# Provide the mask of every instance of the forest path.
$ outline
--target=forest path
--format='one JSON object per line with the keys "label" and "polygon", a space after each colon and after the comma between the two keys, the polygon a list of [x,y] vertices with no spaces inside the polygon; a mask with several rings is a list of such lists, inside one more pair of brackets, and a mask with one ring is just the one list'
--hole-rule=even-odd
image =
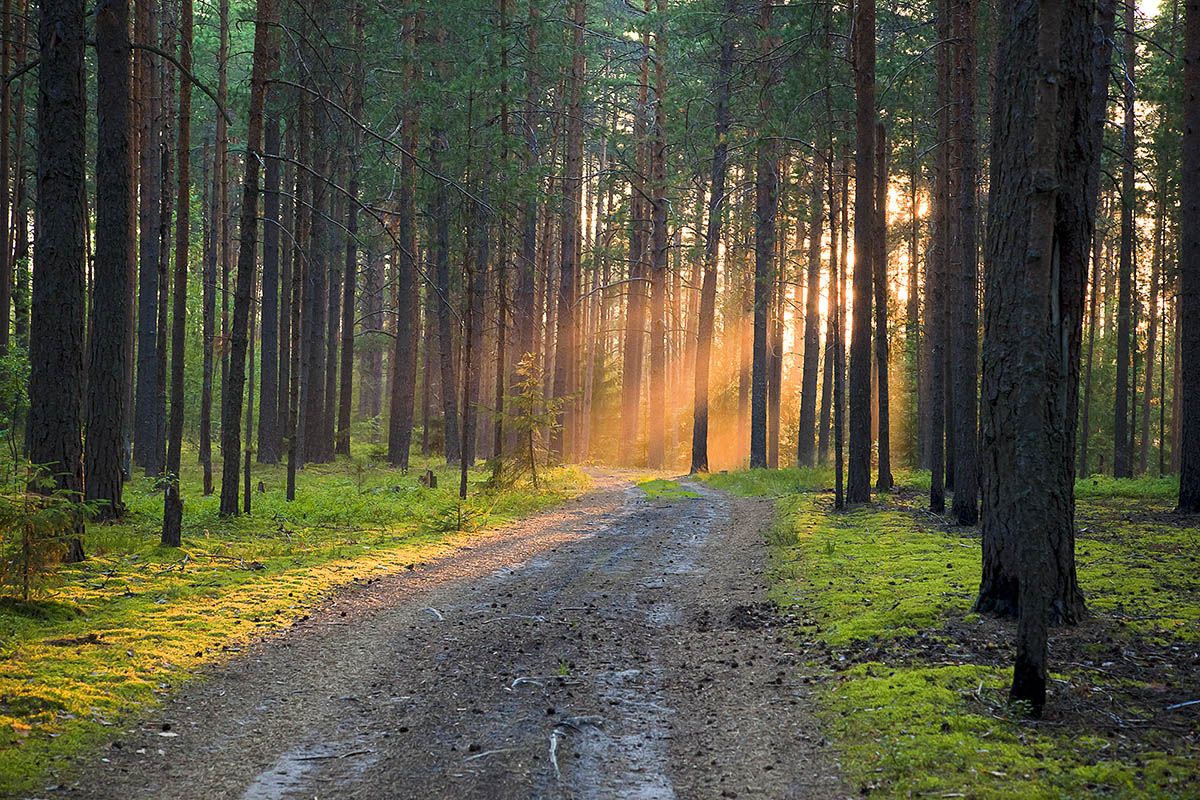
{"label": "forest path", "polygon": [[593,491],[566,506],[504,529],[474,537],[452,554],[363,586],[350,587],[305,621],[219,668],[175,697],[56,796],[122,798],[581,798],[820,798],[848,796],[809,709],[793,652],[776,636],[774,614],[764,607],[765,531],[771,520],[770,500],[733,498],[702,485],[684,484],[699,496],[651,501],[622,473],[595,473]]}

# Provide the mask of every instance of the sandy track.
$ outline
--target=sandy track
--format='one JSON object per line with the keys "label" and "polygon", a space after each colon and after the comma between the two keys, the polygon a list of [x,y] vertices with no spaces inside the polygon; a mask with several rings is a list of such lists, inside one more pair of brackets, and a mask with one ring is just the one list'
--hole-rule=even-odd
{"label": "sandy track", "polygon": [[120,798],[608,798],[829,798],[849,795],[813,720],[789,650],[772,628],[774,617],[762,607],[765,530],[770,521],[770,501],[738,499],[698,486],[699,498],[652,502],[619,475],[602,474],[593,492],[564,508],[477,538],[448,556],[365,586],[350,588],[309,620],[221,667],[188,688],[90,764],[54,796]]}

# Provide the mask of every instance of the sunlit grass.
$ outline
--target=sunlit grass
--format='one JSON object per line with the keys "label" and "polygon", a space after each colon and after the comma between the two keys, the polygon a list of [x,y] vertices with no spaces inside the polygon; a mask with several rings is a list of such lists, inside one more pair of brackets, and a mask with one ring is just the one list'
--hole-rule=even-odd
{"label": "sunlit grass", "polygon": [[[1109,727],[1079,737],[1077,729],[1029,725],[1004,707],[1011,675],[1007,645],[991,641],[988,627],[964,644],[946,626],[961,631],[992,624],[970,612],[980,578],[980,545],[975,531],[946,527],[924,513],[880,503],[834,514],[824,475],[805,481],[795,471],[753,472],[713,476],[710,482],[740,493],[776,496],[777,522],[771,533],[771,596],[784,611],[795,615],[797,641],[812,660],[804,669],[816,678],[821,718],[839,750],[848,777],[863,791],[894,797],[1051,798],[1080,796],[1165,797],[1195,796],[1197,785],[1196,753],[1145,742],[1133,744]],[[1078,485],[1078,574],[1092,614],[1114,623],[1125,646],[1136,649],[1140,637],[1179,644],[1200,641],[1200,592],[1195,569],[1200,530],[1155,521],[1174,502],[1172,480],[1085,480]],[[1056,664],[1059,691],[1119,692],[1128,686],[1090,670],[1074,675],[1068,665]],[[902,492],[928,492],[928,472],[898,475]]]}

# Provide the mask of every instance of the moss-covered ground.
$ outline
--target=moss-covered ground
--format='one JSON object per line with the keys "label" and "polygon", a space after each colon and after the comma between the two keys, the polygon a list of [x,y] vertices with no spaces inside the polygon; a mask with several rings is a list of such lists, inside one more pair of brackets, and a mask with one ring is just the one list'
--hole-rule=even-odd
{"label": "moss-covered ground", "polygon": [[806,655],[804,682],[814,685],[827,731],[842,754],[847,775],[864,794],[899,797],[1037,798],[1042,797],[1200,797],[1200,702],[1200,658],[1200,520],[1171,513],[1176,484],[1168,480],[1117,481],[1100,478],[1080,480],[1077,487],[1078,567],[1090,614],[1083,624],[1051,634],[1052,686],[1045,720],[1027,721],[1006,706],[1012,655],[1012,624],[970,613],[981,571],[978,529],[956,527],[927,511],[928,474],[901,475],[897,489],[865,506],[839,513],[832,510],[831,472],[784,470],[712,475],[707,480],[739,494],[776,496],[778,519],[771,535],[771,594],[781,611],[792,620],[796,646]]}
{"label": "moss-covered ground", "polygon": [[662,478],[655,479],[639,482],[637,485],[649,499],[658,500],[672,500],[699,497],[698,493],[681,485],[678,481]]}
{"label": "moss-covered ground", "polygon": [[[59,565],[43,575],[31,600],[0,596],[0,796],[40,788],[39,775],[53,761],[101,740],[118,720],[170,695],[202,668],[239,651],[249,641],[293,624],[340,585],[366,581],[448,551],[460,536],[508,522],[582,492],[589,480],[575,469],[549,470],[536,493],[526,486],[489,490],[485,471],[471,471],[469,499],[459,503],[457,468],[418,461],[408,475],[362,457],[329,465],[311,465],[299,474],[296,501],[286,502],[284,467],[255,465],[253,514],[227,519],[218,517],[218,496],[200,497],[198,469],[185,467],[182,484],[185,504],[183,547],[167,549],[159,545],[163,495],[149,478],[137,478],[126,485],[127,516],[117,524],[89,525],[84,544],[89,558],[79,565]],[[426,488],[416,478],[428,465],[439,475],[439,489]]]}

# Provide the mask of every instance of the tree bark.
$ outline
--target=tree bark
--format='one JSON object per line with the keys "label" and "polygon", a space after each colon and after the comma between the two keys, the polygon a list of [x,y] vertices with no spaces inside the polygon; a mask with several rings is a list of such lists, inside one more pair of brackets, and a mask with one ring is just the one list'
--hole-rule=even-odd
{"label": "tree bark", "polygon": [[239,455],[241,451],[240,424],[246,377],[246,364],[252,292],[256,262],[258,219],[259,176],[263,133],[263,112],[268,78],[273,74],[278,57],[274,33],[276,10],[271,0],[258,0],[257,4],[245,166],[245,173],[239,234],[240,238],[231,337],[229,380],[223,394],[222,433],[223,462],[220,513],[225,516],[238,514]]}
{"label": "tree bark", "polygon": [[977,307],[978,259],[977,251],[976,146],[975,94],[977,0],[952,0],[952,32],[955,39],[952,78],[955,101],[950,112],[954,176],[953,183],[957,192],[951,231],[952,249],[950,260],[953,283],[946,295],[953,305],[948,317],[953,321],[953,336],[946,337],[952,366],[953,401],[952,405],[954,489],[952,512],[959,525],[975,525],[978,521],[977,405],[978,317]]}
{"label": "tree bark", "polygon": [[875,214],[873,265],[873,277],[875,328],[874,351],[877,374],[878,440],[878,469],[876,487],[878,491],[889,491],[895,483],[891,472],[888,368],[889,364],[888,319],[888,268],[887,257],[888,169],[889,159],[887,131],[881,122],[877,127],[876,139]]}
{"label": "tree bark", "polygon": [[873,267],[873,230],[875,211],[874,176],[874,137],[876,121],[875,96],[875,0],[857,0],[854,27],[854,56],[856,111],[854,274],[853,279],[853,306],[849,374],[849,442],[847,488],[847,501],[853,503],[867,502],[870,498],[871,423],[870,416],[871,323]]}
{"label": "tree bark", "polygon": [[693,435],[691,473],[708,471],[709,376],[715,319],[716,286],[722,224],[726,204],[725,185],[727,166],[730,93],[734,44],[732,26],[736,9],[734,0],[725,0],[721,26],[721,39],[715,109],[715,139],[710,181],[703,275],[697,324],[697,345],[694,382]]}
{"label": "tree bark", "polygon": [[[618,460],[621,465],[633,466],[637,446],[646,330],[646,280],[649,271],[646,255],[650,237],[645,229],[648,215],[647,200],[646,118],[648,107],[649,70],[649,49],[645,43],[648,37],[643,35],[637,105],[634,110],[633,139],[637,159],[631,178],[631,225],[629,239],[629,281],[627,288],[625,339],[623,353],[621,433],[618,448]],[[650,0],[645,0],[648,11]]]}
{"label": "tree bark", "polygon": [[1183,513],[1200,513],[1200,1],[1186,0],[1183,145],[1181,248],[1178,313],[1180,333],[1179,361],[1180,417],[1179,453],[1180,487],[1178,510]]}
{"label": "tree bark", "polygon": [[[161,472],[161,464],[155,464],[158,451],[157,389],[158,354],[157,345],[158,267],[160,258],[161,200],[161,179],[160,132],[155,123],[159,118],[158,57],[142,49],[139,53],[142,108],[141,117],[139,177],[139,249],[136,382],[135,393],[134,462],[152,475]],[[137,40],[158,43],[157,15],[152,8],[152,0],[137,0]]]}
{"label": "tree bark", "polygon": [[948,322],[946,293],[947,283],[949,204],[949,157],[950,120],[948,108],[950,100],[950,50],[947,41],[951,35],[949,0],[938,0],[938,37],[941,42],[937,55],[937,150],[934,161],[933,219],[926,290],[926,310],[927,320],[926,352],[929,393],[928,414],[929,445],[928,450],[931,473],[929,510],[938,515],[945,511],[946,453],[945,427],[947,411],[944,388],[946,380],[946,343]]}
{"label": "tree bark", "polygon": [[803,361],[801,381],[801,403],[799,417],[797,445],[797,467],[814,467],[814,440],[817,406],[817,384],[820,346],[819,313],[821,261],[824,215],[823,190],[824,165],[819,153],[814,155],[814,163],[809,232],[809,242],[805,304],[803,343]]}
{"label": "tree bark", "polygon": [[[1010,6],[999,58],[992,158],[993,176],[989,209],[983,361],[982,454],[984,585],[1006,580],[1011,594],[981,593],[977,610],[1018,613],[1017,657],[1011,696],[1039,716],[1044,705],[1047,674],[1046,634],[1049,622],[1077,620],[1083,601],[1075,580],[1073,553],[1073,465],[1074,397],[1077,388],[1082,286],[1090,240],[1089,183],[1099,149],[1092,139],[1093,28],[1090,4],[1079,0],[1023,0]],[[1015,608],[1001,604],[1015,595]]]}
{"label": "tree bark", "polygon": [[573,0],[572,50],[563,188],[560,251],[560,273],[557,295],[556,348],[553,395],[562,404],[558,413],[557,428],[551,439],[551,449],[560,462],[570,460],[577,421],[576,404],[572,397],[577,387],[574,372],[577,362],[577,325],[575,309],[579,268],[578,257],[581,236],[583,136],[583,96],[586,64],[583,44],[586,0]]}
{"label": "tree bark", "polygon": [[775,81],[772,53],[775,40],[771,33],[771,3],[764,1],[759,4],[760,68],[759,84],[760,141],[757,146],[755,172],[755,250],[753,288],[753,333],[750,420],[750,468],[764,468],[768,467],[767,448],[768,366],[767,344],[770,303],[774,280],[775,231],[779,197],[779,177],[778,144],[771,133],[770,114],[770,94]]}
{"label": "tree bark", "polygon": [[[174,298],[171,343],[171,382],[170,415],[167,434],[166,483],[163,525],[161,540],[163,545],[177,547],[182,544],[182,521],[183,505],[180,493],[181,454],[184,422],[184,376],[188,262],[190,241],[190,160],[191,84],[187,77],[181,75],[179,83],[179,106],[177,136],[178,177],[173,298]],[[180,0],[180,64],[185,72],[191,72],[193,40],[193,0]]]}
{"label": "tree bark", "polygon": [[[129,263],[133,244],[128,223],[132,198],[129,17],[129,0],[101,0],[96,7],[97,75],[96,224],[95,280],[91,306],[90,356],[88,361],[85,458],[86,499],[103,502],[97,517],[109,519],[123,515],[124,424],[130,337],[127,312],[130,289]],[[4,335],[0,348],[7,349],[8,306],[6,297],[0,317]],[[7,170],[0,167],[0,193],[7,199]],[[7,266],[8,252],[6,243],[0,257]],[[7,231],[7,213],[3,214],[0,224]],[[7,163],[7,146],[2,149]]]}
{"label": "tree bark", "polygon": [[257,458],[260,463],[273,464],[278,462],[280,457],[280,441],[278,424],[279,342],[280,180],[280,162],[281,142],[280,117],[273,107],[266,112],[265,129],[265,153],[263,205],[262,264],[262,290],[260,386],[260,408],[258,418],[258,449]]}
{"label": "tree bark", "polygon": [[[76,0],[41,0],[39,17],[40,65],[38,71],[37,147],[37,216],[29,335],[30,379],[29,459],[39,467],[47,485],[78,499],[84,490],[82,426],[84,369],[86,125],[87,98],[84,77],[84,7]],[[67,562],[83,561],[82,519],[74,521],[66,555]],[[40,482],[32,487],[36,492],[48,488]]]}
{"label": "tree bark", "polygon": [[1125,29],[1123,52],[1124,70],[1123,79],[1124,123],[1122,131],[1122,201],[1120,260],[1118,283],[1116,391],[1114,433],[1114,478],[1132,477],[1132,458],[1131,431],[1129,420],[1131,408],[1130,385],[1131,352],[1130,348],[1134,261],[1134,218],[1136,203],[1136,174],[1134,161],[1136,152],[1135,115],[1135,73],[1136,61],[1135,0],[1125,0],[1123,22]]}
{"label": "tree bark", "polygon": [[[397,235],[399,246],[395,254],[397,278],[396,301],[397,316],[390,393],[388,455],[390,463],[404,470],[409,466],[415,398],[419,321],[416,256],[416,217],[415,194],[417,176],[414,155],[417,144],[418,108],[410,103],[402,110],[401,133],[407,152],[402,157],[401,168]],[[409,47],[415,45],[417,16],[414,12],[405,21],[404,40]],[[412,86],[416,79],[416,67],[410,64],[405,67],[406,85]],[[429,426],[427,398],[423,407],[423,425],[427,436]],[[428,399],[430,370],[426,370],[423,392]]]}
{"label": "tree bark", "polygon": [[[449,249],[449,213],[446,180],[438,179],[435,186],[430,217],[434,228],[434,259],[436,282],[435,301],[437,308],[439,339],[441,390],[443,406],[445,442],[444,448],[447,464],[457,463],[461,457],[458,421],[458,405],[450,298]],[[445,132],[439,127],[431,130],[430,151],[430,165],[435,174],[441,174],[440,155],[447,147]]]}

